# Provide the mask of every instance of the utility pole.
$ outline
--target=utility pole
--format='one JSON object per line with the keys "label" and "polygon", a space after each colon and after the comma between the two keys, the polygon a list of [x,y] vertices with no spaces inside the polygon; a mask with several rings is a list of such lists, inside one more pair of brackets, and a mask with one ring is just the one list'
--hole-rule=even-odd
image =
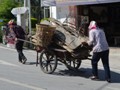
{"label": "utility pole", "polygon": [[32,34],[31,31],[31,5],[30,1],[32,0],[28,0],[28,4],[29,12],[29,34],[31,35]]}
{"label": "utility pole", "polygon": [[30,1],[32,0],[24,0],[24,7],[28,7],[28,21],[29,31],[29,35],[33,34],[31,32],[31,5]]}
{"label": "utility pole", "polygon": [[[28,32],[30,36],[32,35],[31,24],[31,0],[24,0],[24,7],[27,7],[28,8],[28,12],[27,15],[28,13],[27,17],[28,15],[28,20],[27,20],[29,28],[29,32]],[[30,43],[29,45],[30,49],[32,46]],[[31,39],[30,37],[30,41],[31,43]]]}
{"label": "utility pole", "polygon": [[24,7],[27,7],[27,0],[24,0]]}

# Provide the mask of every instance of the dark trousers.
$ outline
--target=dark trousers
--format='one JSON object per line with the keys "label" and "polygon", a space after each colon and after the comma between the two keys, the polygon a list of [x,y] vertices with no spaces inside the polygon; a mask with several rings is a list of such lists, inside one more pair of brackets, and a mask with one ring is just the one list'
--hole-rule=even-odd
{"label": "dark trousers", "polygon": [[16,49],[18,53],[18,57],[19,61],[25,60],[26,58],[24,54],[23,53],[23,46],[24,42],[22,41],[17,41],[16,44]]}
{"label": "dark trousers", "polygon": [[111,78],[110,74],[109,61],[109,50],[108,50],[101,52],[97,52],[93,53],[92,62],[92,72],[94,76],[98,76],[98,62],[101,58],[102,62],[105,72],[105,77],[106,79],[110,79]]}

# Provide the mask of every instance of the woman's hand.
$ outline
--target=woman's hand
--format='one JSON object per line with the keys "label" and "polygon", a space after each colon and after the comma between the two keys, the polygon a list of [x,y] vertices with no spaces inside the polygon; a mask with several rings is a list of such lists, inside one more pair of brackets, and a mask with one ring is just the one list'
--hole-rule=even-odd
{"label": "woman's hand", "polygon": [[15,38],[15,42],[19,39]]}

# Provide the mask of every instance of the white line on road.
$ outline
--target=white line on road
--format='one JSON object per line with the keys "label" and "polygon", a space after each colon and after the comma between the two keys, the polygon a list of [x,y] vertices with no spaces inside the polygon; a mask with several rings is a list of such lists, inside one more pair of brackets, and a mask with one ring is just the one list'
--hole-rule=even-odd
{"label": "white line on road", "polygon": [[[115,71],[116,72],[120,72],[120,70],[118,66],[117,67],[115,66],[111,66],[111,70]],[[89,67],[91,68],[91,64],[86,62],[85,62],[81,64],[84,66]],[[99,65],[99,69],[104,69],[102,65],[99,64],[98,67]]]}
{"label": "white line on road", "polygon": [[13,51],[17,51],[14,49],[1,46],[0,47],[0,48],[9,50]]}
{"label": "white line on road", "polygon": [[20,67],[18,65],[7,62],[3,60],[0,60],[0,64],[11,66]]}
{"label": "white line on road", "polygon": [[[16,49],[12,48],[11,48],[0,46],[0,48],[8,50],[15,51],[16,53]],[[29,52],[35,55],[36,55],[36,51],[32,50],[23,50]]]}
{"label": "white line on road", "polygon": [[11,80],[4,78],[0,78],[0,80],[5,82],[17,85],[28,88],[35,90],[47,90],[45,89],[33,86],[26,84],[25,84]]}
{"label": "white line on road", "polygon": [[114,87],[107,87],[107,90],[120,90],[118,86],[118,88]]}

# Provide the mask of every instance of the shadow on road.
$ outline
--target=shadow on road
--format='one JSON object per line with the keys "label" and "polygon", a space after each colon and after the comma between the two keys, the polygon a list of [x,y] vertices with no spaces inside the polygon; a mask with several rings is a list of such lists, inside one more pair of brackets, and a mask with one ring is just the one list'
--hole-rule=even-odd
{"label": "shadow on road", "polygon": [[[38,62],[26,62],[25,65],[36,65],[36,64],[39,65],[39,61],[38,64],[36,63]],[[60,63],[58,63],[58,65],[63,65]],[[53,64],[54,64],[54,63],[53,62]]]}
{"label": "shadow on road", "polygon": [[[91,70],[92,72],[91,68],[81,68],[75,71],[74,69],[74,71],[66,69],[67,70],[60,70],[53,73],[52,75],[66,76],[72,76],[81,77],[88,78],[92,75]],[[114,83],[120,83],[120,73],[119,73],[112,71],[111,72],[111,82]],[[105,79],[105,74],[104,70],[100,70],[99,68],[99,75],[100,81],[104,81]],[[36,65],[36,62],[26,62],[25,65]],[[59,65],[62,65],[60,62]]]}
{"label": "shadow on road", "polygon": [[38,63],[35,62],[26,62],[25,65],[34,65]]}
{"label": "shadow on road", "polygon": [[[66,76],[76,76],[81,77],[88,78],[92,75],[91,70],[90,68],[82,68],[80,69],[75,71],[69,70],[59,70],[58,72],[54,72],[53,75]],[[112,71],[111,72],[111,83],[120,83],[120,73],[119,73]],[[100,70],[99,68],[99,75],[100,81],[105,81],[105,77],[104,72],[105,74],[104,70]]]}

